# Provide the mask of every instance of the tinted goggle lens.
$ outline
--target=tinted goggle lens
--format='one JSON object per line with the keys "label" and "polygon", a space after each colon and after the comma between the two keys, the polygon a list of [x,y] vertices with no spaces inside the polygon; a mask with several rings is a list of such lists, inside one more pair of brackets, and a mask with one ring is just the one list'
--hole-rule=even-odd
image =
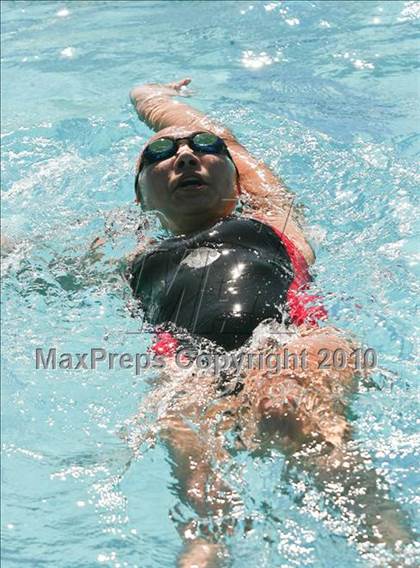
{"label": "tinted goggle lens", "polygon": [[175,144],[173,140],[168,138],[162,138],[150,143],[145,150],[145,154],[150,157],[154,156],[158,157],[162,155],[163,156],[173,151]]}
{"label": "tinted goggle lens", "polygon": [[204,133],[199,133],[194,136],[192,140],[195,146],[200,147],[206,148],[211,147],[224,147],[224,142],[218,136],[212,133],[202,132]]}

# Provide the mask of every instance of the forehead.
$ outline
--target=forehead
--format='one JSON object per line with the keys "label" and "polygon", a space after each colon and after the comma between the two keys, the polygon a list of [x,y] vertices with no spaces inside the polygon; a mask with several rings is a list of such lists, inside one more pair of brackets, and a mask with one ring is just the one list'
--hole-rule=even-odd
{"label": "forehead", "polygon": [[198,128],[174,127],[170,126],[161,130],[155,134],[147,141],[146,146],[152,142],[160,138],[165,137],[173,137],[177,138],[182,137],[188,137],[194,133],[199,132],[210,132],[212,131],[202,128]]}

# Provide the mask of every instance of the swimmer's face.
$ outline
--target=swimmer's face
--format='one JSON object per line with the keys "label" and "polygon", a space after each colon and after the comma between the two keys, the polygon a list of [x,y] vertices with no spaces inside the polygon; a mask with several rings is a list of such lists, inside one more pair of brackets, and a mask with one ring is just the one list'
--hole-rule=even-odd
{"label": "swimmer's face", "polygon": [[199,152],[190,147],[187,138],[198,131],[171,127],[162,130],[149,140],[148,144],[162,137],[178,139],[176,152],[173,156],[153,163],[144,163],[139,176],[137,196],[145,210],[156,210],[165,226],[175,233],[182,233],[204,228],[218,219],[230,214],[235,208],[237,201],[237,172],[233,162],[226,153],[219,154]]}

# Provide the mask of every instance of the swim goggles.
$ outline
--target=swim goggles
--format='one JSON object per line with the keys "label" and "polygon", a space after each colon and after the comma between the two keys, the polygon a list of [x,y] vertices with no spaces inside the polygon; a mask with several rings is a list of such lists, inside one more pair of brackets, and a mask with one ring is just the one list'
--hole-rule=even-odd
{"label": "swim goggles", "polygon": [[137,184],[140,173],[143,167],[169,158],[175,155],[178,149],[180,140],[186,140],[190,148],[197,152],[211,154],[224,154],[228,156],[233,163],[234,162],[223,139],[211,132],[198,132],[186,137],[185,136],[177,138],[167,137],[163,137],[156,140],[147,145],[142,154],[137,174],[135,180],[135,188],[137,188]]}

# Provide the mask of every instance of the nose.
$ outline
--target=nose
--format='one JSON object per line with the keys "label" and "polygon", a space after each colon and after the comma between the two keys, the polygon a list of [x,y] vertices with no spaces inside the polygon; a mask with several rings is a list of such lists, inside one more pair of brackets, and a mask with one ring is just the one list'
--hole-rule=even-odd
{"label": "nose", "polygon": [[175,164],[174,163],[175,169],[184,170],[189,168],[193,168],[199,165],[199,161],[193,151],[187,143],[182,143],[177,150]]}

